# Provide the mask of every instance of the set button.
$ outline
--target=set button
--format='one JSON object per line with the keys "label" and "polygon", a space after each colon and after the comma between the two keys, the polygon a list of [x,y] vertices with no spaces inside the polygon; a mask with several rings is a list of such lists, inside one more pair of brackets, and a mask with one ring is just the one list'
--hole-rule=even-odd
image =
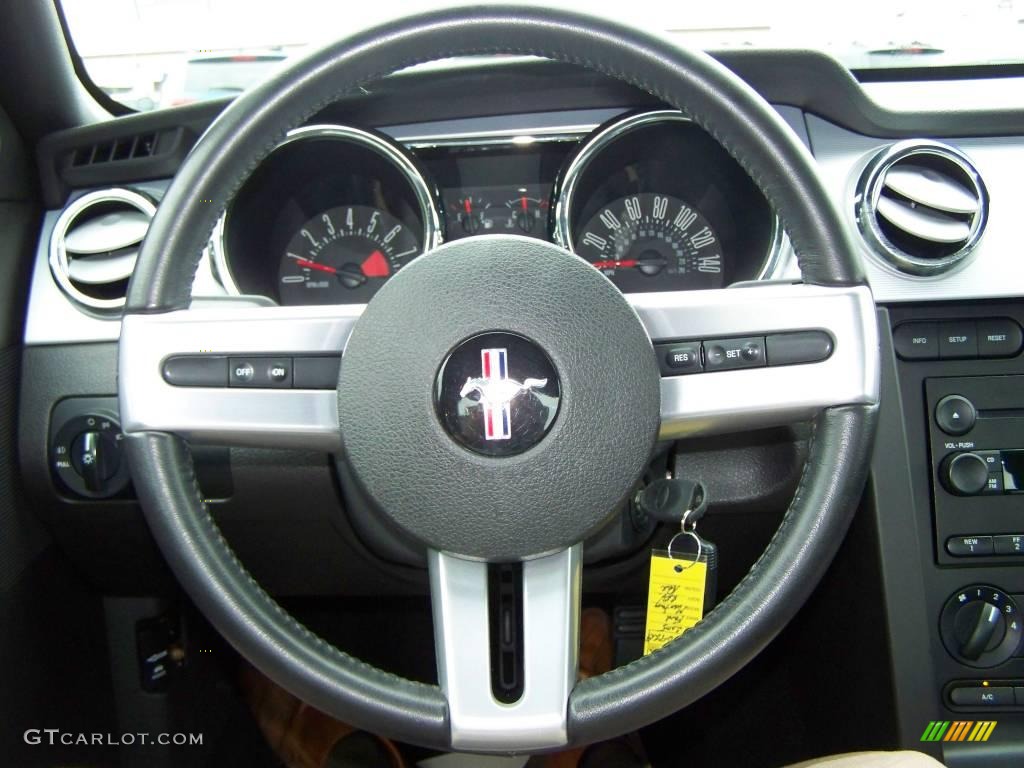
{"label": "set button", "polygon": [[731,339],[704,341],[705,369],[709,371],[765,366],[764,337],[747,337]]}

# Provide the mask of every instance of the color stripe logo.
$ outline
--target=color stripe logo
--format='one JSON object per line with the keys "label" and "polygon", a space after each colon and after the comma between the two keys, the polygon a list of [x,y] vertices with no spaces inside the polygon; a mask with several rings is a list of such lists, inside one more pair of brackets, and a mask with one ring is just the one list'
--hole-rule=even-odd
{"label": "color stripe logo", "polygon": [[987,742],[997,725],[997,721],[930,721],[919,741],[926,742],[936,742],[940,741],[951,742]]}
{"label": "color stripe logo", "polygon": [[[506,440],[511,438],[511,423],[510,404],[509,400],[494,402],[487,400],[484,404],[485,440]],[[481,350],[482,368],[483,379],[493,382],[499,382],[507,380],[507,350],[503,348],[490,348]]]}

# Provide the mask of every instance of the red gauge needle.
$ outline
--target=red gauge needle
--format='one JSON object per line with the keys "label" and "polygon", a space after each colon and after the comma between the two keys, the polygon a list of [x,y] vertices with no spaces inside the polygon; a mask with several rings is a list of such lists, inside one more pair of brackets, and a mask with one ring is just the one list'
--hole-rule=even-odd
{"label": "red gauge needle", "polygon": [[388,277],[390,273],[390,266],[384,254],[379,250],[374,250],[361,264],[361,269],[364,275],[369,278],[379,277],[380,278]]}
{"label": "red gauge needle", "polygon": [[594,267],[600,270],[604,269],[627,268],[636,267],[639,262],[635,259],[626,259],[624,260],[605,260],[597,261],[592,263]]}
{"label": "red gauge needle", "polygon": [[521,207],[523,212],[528,212],[528,200],[526,196],[522,196],[520,200],[521,202]]}
{"label": "red gauge needle", "polygon": [[337,274],[338,270],[336,268],[326,265],[303,259],[296,259],[296,263],[301,267],[312,269],[332,274]]}
{"label": "red gauge needle", "polygon": [[463,202],[465,213],[468,215],[472,213],[472,202],[470,198],[466,198]]}

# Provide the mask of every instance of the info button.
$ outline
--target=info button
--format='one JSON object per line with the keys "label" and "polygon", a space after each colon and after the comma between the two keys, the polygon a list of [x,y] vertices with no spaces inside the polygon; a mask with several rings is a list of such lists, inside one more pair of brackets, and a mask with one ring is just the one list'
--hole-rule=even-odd
{"label": "info button", "polygon": [[658,346],[662,372],[668,376],[696,373],[702,372],[703,368],[701,357],[700,342],[663,345]]}

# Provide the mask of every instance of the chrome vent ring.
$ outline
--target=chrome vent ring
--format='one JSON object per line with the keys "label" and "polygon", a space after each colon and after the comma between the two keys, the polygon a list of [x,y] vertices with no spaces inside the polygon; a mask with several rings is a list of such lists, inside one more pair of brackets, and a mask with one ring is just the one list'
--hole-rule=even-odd
{"label": "chrome vent ring", "polygon": [[78,304],[88,309],[102,313],[117,313],[124,305],[128,282],[134,269],[139,249],[156,211],[154,201],[142,194],[126,188],[112,188],[87,193],[70,204],[58,218],[50,238],[49,261],[53,277],[63,292]]}
{"label": "chrome vent ring", "polygon": [[983,235],[988,215],[989,198],[983,179],[969,158],[949,145],[929,140],[910,140],[894,144],[878,152],[867,165],[859,180],[855,201],[855,214],[860,231],[871,250],[901,272],[921,276],[937,275],[950,270],[969,256]]}

